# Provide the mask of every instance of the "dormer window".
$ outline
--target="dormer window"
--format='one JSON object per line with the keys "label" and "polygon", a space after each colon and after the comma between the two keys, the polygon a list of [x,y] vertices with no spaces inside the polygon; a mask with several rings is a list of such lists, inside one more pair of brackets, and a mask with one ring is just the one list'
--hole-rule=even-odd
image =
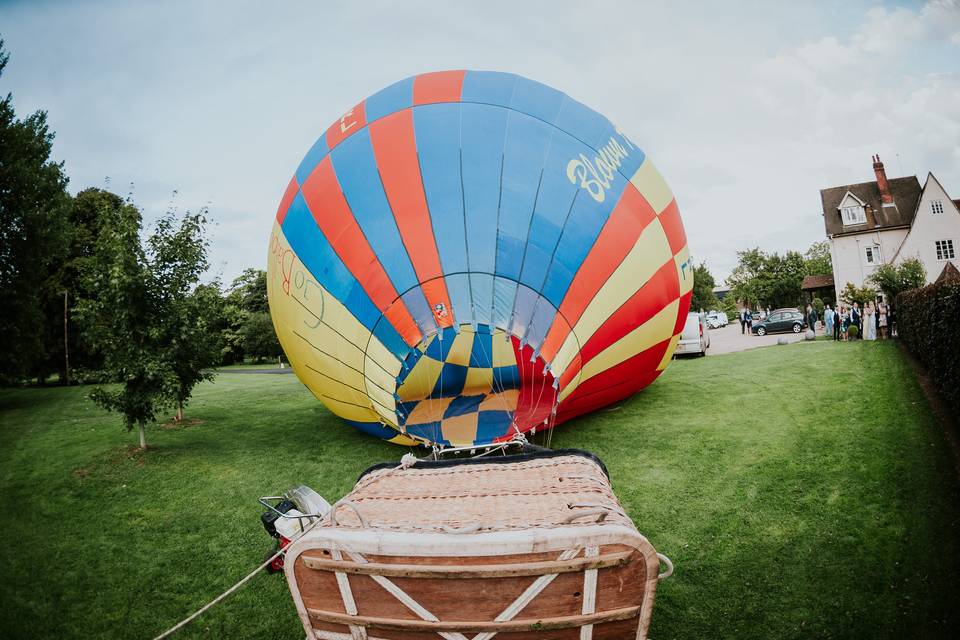
{"label": "dormer window", "polygon": [[864,207],[860,205],[853,205],[851,206],[845,206],[841,208],[841,213],[844,226],[845,225],[851,225],[862,224],[866,222]]}
{"label": "dormer window", "polygon": [[857,225],[866,223],[865,202],[848,190],[838,206],[838,210],[841,216],[842,224],[845,226]]}

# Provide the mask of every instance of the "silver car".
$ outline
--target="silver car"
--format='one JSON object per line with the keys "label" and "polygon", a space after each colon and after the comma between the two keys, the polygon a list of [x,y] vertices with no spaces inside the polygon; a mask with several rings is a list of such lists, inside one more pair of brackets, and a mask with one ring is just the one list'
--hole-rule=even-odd
{"label": "silver car", "polygon": [[706,320],[706,316],[691,311],[687,316],[675,353],[675,355],[686,354],[696,354],[701,356],[705,355],[710,345],[710,339],[709,328]]}

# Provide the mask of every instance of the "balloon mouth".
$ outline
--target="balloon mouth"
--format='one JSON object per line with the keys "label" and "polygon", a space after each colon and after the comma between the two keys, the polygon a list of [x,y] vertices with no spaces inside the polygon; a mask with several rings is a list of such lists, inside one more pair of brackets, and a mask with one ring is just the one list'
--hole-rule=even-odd
{"label": "balloon mouth", "polygon": [[494,326],[462,324],[455,327],[444,328],[426,337],[410,351],[397,378],[397,422],[401,431],[416,439],[442,446],[459,446],[491,444],[512,439],[517,435],[552,428],[555,419],[558,396],[557,382],[539,353],[516,336]]}

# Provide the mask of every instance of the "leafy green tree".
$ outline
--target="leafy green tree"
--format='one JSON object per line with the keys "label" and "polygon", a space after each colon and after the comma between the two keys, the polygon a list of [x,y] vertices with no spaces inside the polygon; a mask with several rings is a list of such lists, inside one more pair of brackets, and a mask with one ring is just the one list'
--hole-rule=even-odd
{"label": "leafy green tree", "polygon": [[828,240],[824,240],[813,243],[803,255],[805,266],[805,275],[833,275],[833,271],[830,244]]}
{"label": "leafy green tree", "polygon": [[789,251],[782,255],[775,253],[768,254],[757,248],[738,252],[738,264],[727,281],[731,286],[731,291],[736,298],[754,306],[769,306],[773,308],[798,305],[801,297],[801,285],[805,272],[806,264],[803,256],[797,252]]}
{"label": "leafy green tree", "polygon": [[196,384],[204,380],[213,380],[214,374],[211,369],[218,364],[220,353],[219,336],[215,329],[220,311],[219,282],[206,285],[199,284],[201,275],[209,268],[206,209],[194,214],[188,213],[180,217],[170,213],[160,219],[154,232],[147,241],[149,265],[154,294],[161,297],[162,320],[158,325],[162,339],[163,356],[168,360],[176,379],[176,421],[182,421],[184,404],[188,401]]}
{"label": "leafy green tree", "polygon": [[244,338],[244,351],[257,360],[272,359],[278,357],[282,351],[269,313],[259,312],[250,315],[243,326],[241,332]]}
{"label": "leafy green tree", "polygon": [[253,268],[248,268],[233,281],[228,294],[228,298],[241,309],[249,314],[258,313],[265,313],[269,311],[267,295],[267,275],[265,270]]}
{"label": "leafy green tree", "polygon": [[719,308],[719,302],[713,291],[716,285],[715,281],[705,262],[701,262],[699,265],[695,265],[693,271],[694,279],[690,308],[692,311],[709,310]]}
{"label": "leafy green tree", "polygon": [[[66,245],[66,228],[62,221],[63,210],[68,201],[63,164],[52,161],[50,157],[54,134],[48,128],[45,111],[38,111],[23,119],[17,119],[12,104],[12,97],[9,93],[0,102],[0,298],[4,307],[0,317],[0,381],[10,382],[33,376],[46,378],[50,331],[45,322],[45,300],[58,293],[54,270],[61,259]],[[0,39],[0,77],[10,57]]]}
{"label": "leafy green tree", "polygon": [[[255,314],[269,313],[267,297],[267,288],[266,271],[254,268],[248,268],[232,282],[224,298],[223,315],[223,324],[221,329],[222,363],[242,362],[245,356],[254,354],[246,350],[245,345],[248,341],[245,329],[248,320]],[[259,326],[263,326],[262,321]]]}
{"label": "leafy green tree", "polygon": [[840,300],[847,305],[851,305],[856,301],[862,309],[868,301],[875,301],[877,290],[868,284],[862,287],[857,287],[848,281],[840,293]]}
{"label": "leafy green tree", "polygon": [[868,279],[869,283],[873,285],[883,292],[886,300],[893,301],[899,293],[924,286],[926,282],[927,275],[923,264],[918,257],[909,257],[897,264],[884,264],[877,267]]}
{"label": "leafy green tree", "polygon": [[182,407],[199,381],[213,377],[210,367],[216,364],[219,348],[209,330],[210,314],[219,297],[217,285],[201,286],[198,280],[207,267],[206,211],[179,216],[168,211],[144,245],[140,241],[140,212],[128,202],[121,209],[109,211],[110,219],[97,241],[95,255],[86,274],[87,286],[97,290],[100,295],[79,302],[78,309],[81,323],[93,344],[103,356],[105,376],[120,383],[117,387],[95,389],[90,397],[101,407],[122,413],[126,428],[138,427],[141,449],[146,447],[145,426],[169,406],[178,406],[178,416],[182,419]]}

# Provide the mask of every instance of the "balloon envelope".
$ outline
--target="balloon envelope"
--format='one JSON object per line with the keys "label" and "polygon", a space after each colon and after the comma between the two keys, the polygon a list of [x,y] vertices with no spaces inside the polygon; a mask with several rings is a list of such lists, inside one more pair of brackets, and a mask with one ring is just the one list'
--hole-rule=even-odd
{"label": "balloon envelope", "polygon": [[267,289],[274,326],[292,367],[305,385],[333,412],[361,430],[399,443],[424,442],[443,445],[487,444],[512,438],[516,433],[546,428],[631,395],[651,383],[668,365],[687,314],[693,281],[684,229],[671,191],[645,153],[604,117],[558,91],[514,74],[453,70],[409,77],[376,93],[340,116],[310,148],[285,190],[272,229]]}

